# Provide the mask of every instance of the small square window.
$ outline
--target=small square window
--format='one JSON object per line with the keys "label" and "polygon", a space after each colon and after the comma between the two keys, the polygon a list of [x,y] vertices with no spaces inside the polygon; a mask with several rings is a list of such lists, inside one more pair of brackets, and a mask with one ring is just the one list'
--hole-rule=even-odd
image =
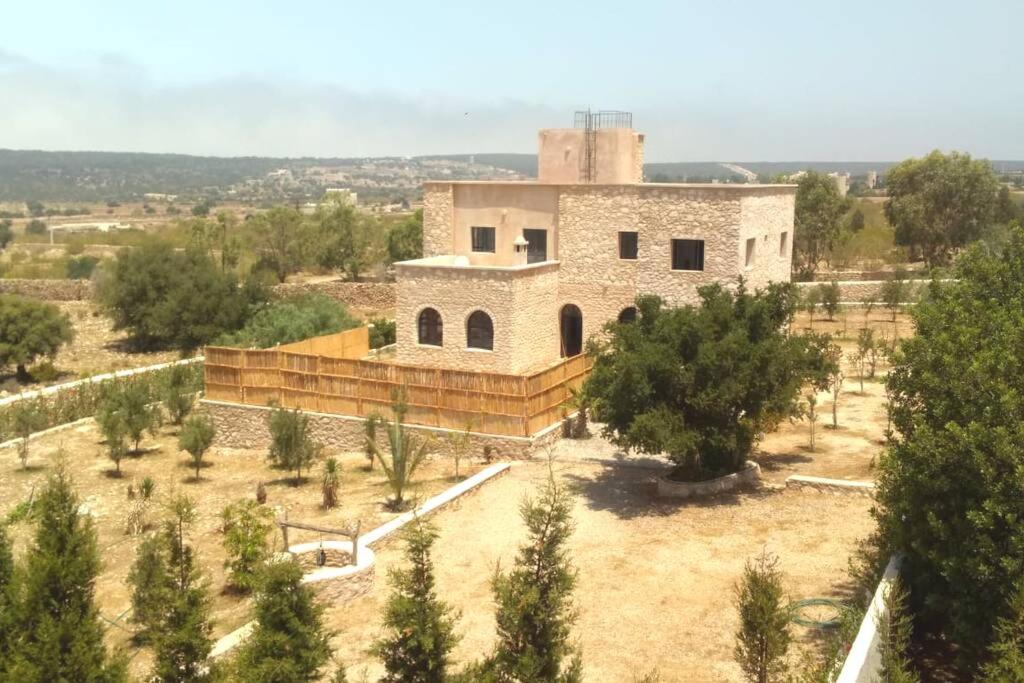
{"label": "small square window", "polygon": [[682,239],[674,239],[671,241],[672,251],[672,270],[704,271],[704,240]]}
{"label": "small square window", "polygon": [[486,252],[495,253],[495,227],[483,227],[473,226],[471,230],[472,252]]}
{"label": "small square window", "polygon": [[750,238],[746,240],[745,259],[745,266],[749,268],[754,265],[756,246],[756,238]]}
{"label": "small square window", "polygon": [[788,232],[783,231],[781,234],[780,239],[779,256],[784,258],[787,254],[788,246]]}
{"label": "small square window", "polygon": [[618,233],[619,239],[619,258],[626,260],[636,260],[638,256],[638,233],[634,231],[621,231]]}

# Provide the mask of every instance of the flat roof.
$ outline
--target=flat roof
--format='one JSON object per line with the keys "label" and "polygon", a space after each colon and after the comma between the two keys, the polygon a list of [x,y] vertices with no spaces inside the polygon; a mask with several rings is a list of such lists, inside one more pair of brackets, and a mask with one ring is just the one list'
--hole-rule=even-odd
{"label": "flat roof", "polygon": [[655,183],[651,182],[633,183],[554,183],[529,180],[430,180],[422,183],[424,185],[462,185],[511,186],[566,187],[627,187],[650,188],[695,189],[707,189],[731,191],[738,191],[764,189],[796,189],[798,184],[720,183]]}

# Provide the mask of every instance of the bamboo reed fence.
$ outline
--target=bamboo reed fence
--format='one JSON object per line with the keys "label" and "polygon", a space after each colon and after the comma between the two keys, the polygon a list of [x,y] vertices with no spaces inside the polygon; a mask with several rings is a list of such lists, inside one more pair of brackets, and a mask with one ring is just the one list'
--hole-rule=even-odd
{"label": "bamboo reed fence", "polygon": [[406,423],[511,436],[530,436],[559,421],[564,413],[563,405],[587,378],[593,361],[581,354],[529,375],[516,375],[422,367],[362,358],[368,353],[367,328],[361,328],[266,350],[248,350],[208,346],[205,352],[205,394],[208,399],[262,406],[271,405],[364,418],[374,413],[389,416],[395,392],[404,388],[408,405]]}

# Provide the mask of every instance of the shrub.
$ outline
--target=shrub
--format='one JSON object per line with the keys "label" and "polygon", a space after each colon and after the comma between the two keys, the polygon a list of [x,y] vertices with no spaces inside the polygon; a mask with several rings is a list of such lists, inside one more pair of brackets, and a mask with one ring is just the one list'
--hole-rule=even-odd
{"label": "shrub", "polygon": [[608,326],[610,340],[592,346],[596,359],[584,391],[592,407],[594,420],[606,424],[602,432],[617,445],[643,453],[666,453],[676,466],[674,477],[696,480],[740,471],[759,435],[799,413],[797,398],[802,385],[809,380],[823,388],[832,363],[824,352],[826,340],[816,337],[794,337],[784,333],[796,306],[793,286],[774,284],[753,294],[741,285],[734,295],[718,284],[700,288],[701,306],[666,309],[658,297],[643,296],[636,300],[641,313],[636,324]]}
{"label": "shrub", "polygon": [[99,261],[98,257],[87,255],[81,256],[77,256],[68,260],[66,266],[66,277],[69,279],[90,279]]}
{"label": "shrub", "polygon": [[984,668],[984,680],[990,683],[1005,683],[1024,680],[1024,581],[1013,592],[1006,616],[999,619],[994,628],[995,639],[989,649],[991,658]]}
{"label": "shrub", "polygon": [[173,425],[181,425],[186,415],[191,411],[194,401],[194,387],[190,386],[189,368],[185,365],[173,365],[168,372],[168,379],[163,394],[163,403]]}
{"label": "shrub", "polygon": [[276,465],[296,472],[292,483],[297,486],[302,482],[301,472],[304,466],[310,466],[322,450],[320,445],[314,442],[309,434],[309,418],[297,408],[291,410],[278,407],[271,412],[269,423],[271,442],[267,457]]}
{"label": "shrub", "polygon": [[131,441],[133,452],[138,453],[143,434],[147,431],[154,434],[159,424],[159,413],[155,406],[150,405],[152,398],[145,386],[140,383],[129,383],[110,393],[100,408],[97,419],[105,436],[119,435]]}
{"label": "shrub", "polygon": [[320,293],[309,293],[274,301],[258,309],[239,331],[222,336],[218,342],[224,345],[265,348],[359,327],[360,323],[350,314],[344,305]]}
{"label": "shrub", "polygon": [[820,302],[828,317],[829,322],[834,320],[834,315],[839,307],[841,294],[839,284],[834,280],[829,283],[823,284],[818,286]]}
{"label": "shrub", "polygon": [[393,494],[391,504],[394,509],[403,509],[405,505],[404,494],[406,489],[411,483],[416,470],[427,456],[430,442],[426,439],[406,433],[403,422],[407,409],[404,395],[400,393],[393,396],[392,408],[394,416],[393,422],[384,422],[387,432],[391,458],[386,459],[375,441],[366,440],[368,445],[381,465]]}
{"label": "shrub", "polygon": [[884,282],[881,289],[880,297],[885,307],[890,311],[891,317],[891,321],[895,323],[897,314],[902,304],[905,303],[910,294],[908,285],[905,279],[905,274],[901,271],[897,271],[892,278]]}
{"label": "shrub", "polygon": [[32,219],[25,225],[25,233],[32,235],[44,235],[47,231],[47,226],[44,221],[37,219]]}
{"label": "shrub", "polygon": [[206,415],[193,415],[186,420],[179,436],[179,448],[186,451],[190,454],[195,470],[195,478],[197,482],[200,478],[200,471],[203,457],[212,444],[216,433],[215,426],[212,419]]}
{"label": "shrub", "polygon": [[41,416],[31,409],[27,402],[22,401],[14,404],[12,411],[12,419],[14,434],[20,439],[17,449],[18,455],[23,469],[27,469],[27,465],[29,454],[29,436],[39,430],[42,423]]}
{"label": "shrub", "polygon": [[73,339],[73,330],[69,317],[54,305],[14,295],[0,295],[0,366],[16,365],[18,381],[27,381],[29,377],[26,367],[40,357],[53,358],[61,347]]}
{"label": "shrub", "polygon": [[332,457],[327,459],[324,465],[324,471],[322,479],[322,506],[327,509],[335,508],[338,503],[338,490],[340,487],[340,467],[336,459]]}
{"label": "shrub", "polygon": [[224,546],[228,556],[224,566],[229,569],[229,584],[236,589],[245,592],[253,590],[256,586],[259,573],[271,554],[267,539],[272,526],[271,522],[273,514],[270,510],[251,500],[240,500],[228,506],[222,513],[225,532]]}
{"label": "shrub", "polygon": [[170,597],[171,587],[167,570],[168,557],[167,548],[163,537],[158,534],[149,534],[140,544],[136,552],[136,557],[126,580],[131,590],[131,611],[130,621],[141,628],[136,635],[137,640],[144,642],[159,632]]}
{"label": "shrub", "polygon": [[396,343],[396,321],[383,318],[376,318],[369,321],[371,325],[369,332],[369,344],[370,348],[376,349]]}
{"label": "shrub", "polygon": [[388,257],[391,262],[395,262],[422,258],[423,222],[423,211],[418,209],[412,217],[394,226],[388,231],[387,244]]}
{"label": "shrub", "polygon": [[736,634],[735,657],[747,680],[753,683],[765,683],[784,680],[786,668],[785,659],[791,639],[789,628],[790,613],[785,603],[782,585],[782,574],[778,567],[778,558],[764,550],[759,557],[746,563],[741,581],[736,587],[736,606],[739,613],[740,626]]}

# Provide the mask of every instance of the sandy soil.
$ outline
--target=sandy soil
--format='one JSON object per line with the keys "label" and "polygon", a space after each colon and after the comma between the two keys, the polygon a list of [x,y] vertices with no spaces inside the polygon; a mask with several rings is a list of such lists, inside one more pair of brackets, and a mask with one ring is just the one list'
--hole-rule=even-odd
{"label": "sandy soil", "polygon": [[[223,635],[250,620],[249,600],[222,592],[226,582],[219,514],[228,504],[240,498],[253,497],[258,480],[266,482],[269,505],[278,511],[287,510],[289,519],[338,527],[359,518],[364,533],[393,518],[394,514],[382,506],[390,491],[378,465],[371,473],[365,469],[366,458],[360,453],[324,453],[338,458],[342,465],[341,506],[329,511],[320,508],[319,465],[301,487],[292,486],[291,473],[270,467],[263,451],[213,448],[207,455],[209,465],[203,468],[200,482],[193,482],[188,455],[177,450],[175,430],[164,427],[158,436],[144,439],[142,456],[125,458],[121,464],[123,478],[110,477],[112,466],[95,425],[91,423],[53,434],[32,442],[29,470],[22,471],[14,449],[0,450],[0,519],[39,487],[62,449],[81,499],[96,520],[104,569],[95,589],[102,615],[115,624],[108,631],[111,644],[119,645],[128,639],[123,618],[129,606],[129,589],[124,583],[141,537],[125,535],[124,527],[129,504],[125,488],[149,475],[158,483],[150,517],[156,523],[161,517],[161,506],[171,492],[186,493],[197,501],[198,519],[191,532],[214,595],[215,636]],[[437,459],[420,467],[415,485],[406,494],[410,500],[426,498],[454,484],[452,461],[448,459]],[[34,530],[30,522],[20,522],[12,528],[18,555],[24,550]],[[317,533],[291,530],[290,542],[317,541]],[[149,656],[144,652],[132,659],[137,674],[144,671]],[[461,467],[463,477],[479,469],[463,460]],[[270,537],[277,549],[283,544],[276,530]]]}

